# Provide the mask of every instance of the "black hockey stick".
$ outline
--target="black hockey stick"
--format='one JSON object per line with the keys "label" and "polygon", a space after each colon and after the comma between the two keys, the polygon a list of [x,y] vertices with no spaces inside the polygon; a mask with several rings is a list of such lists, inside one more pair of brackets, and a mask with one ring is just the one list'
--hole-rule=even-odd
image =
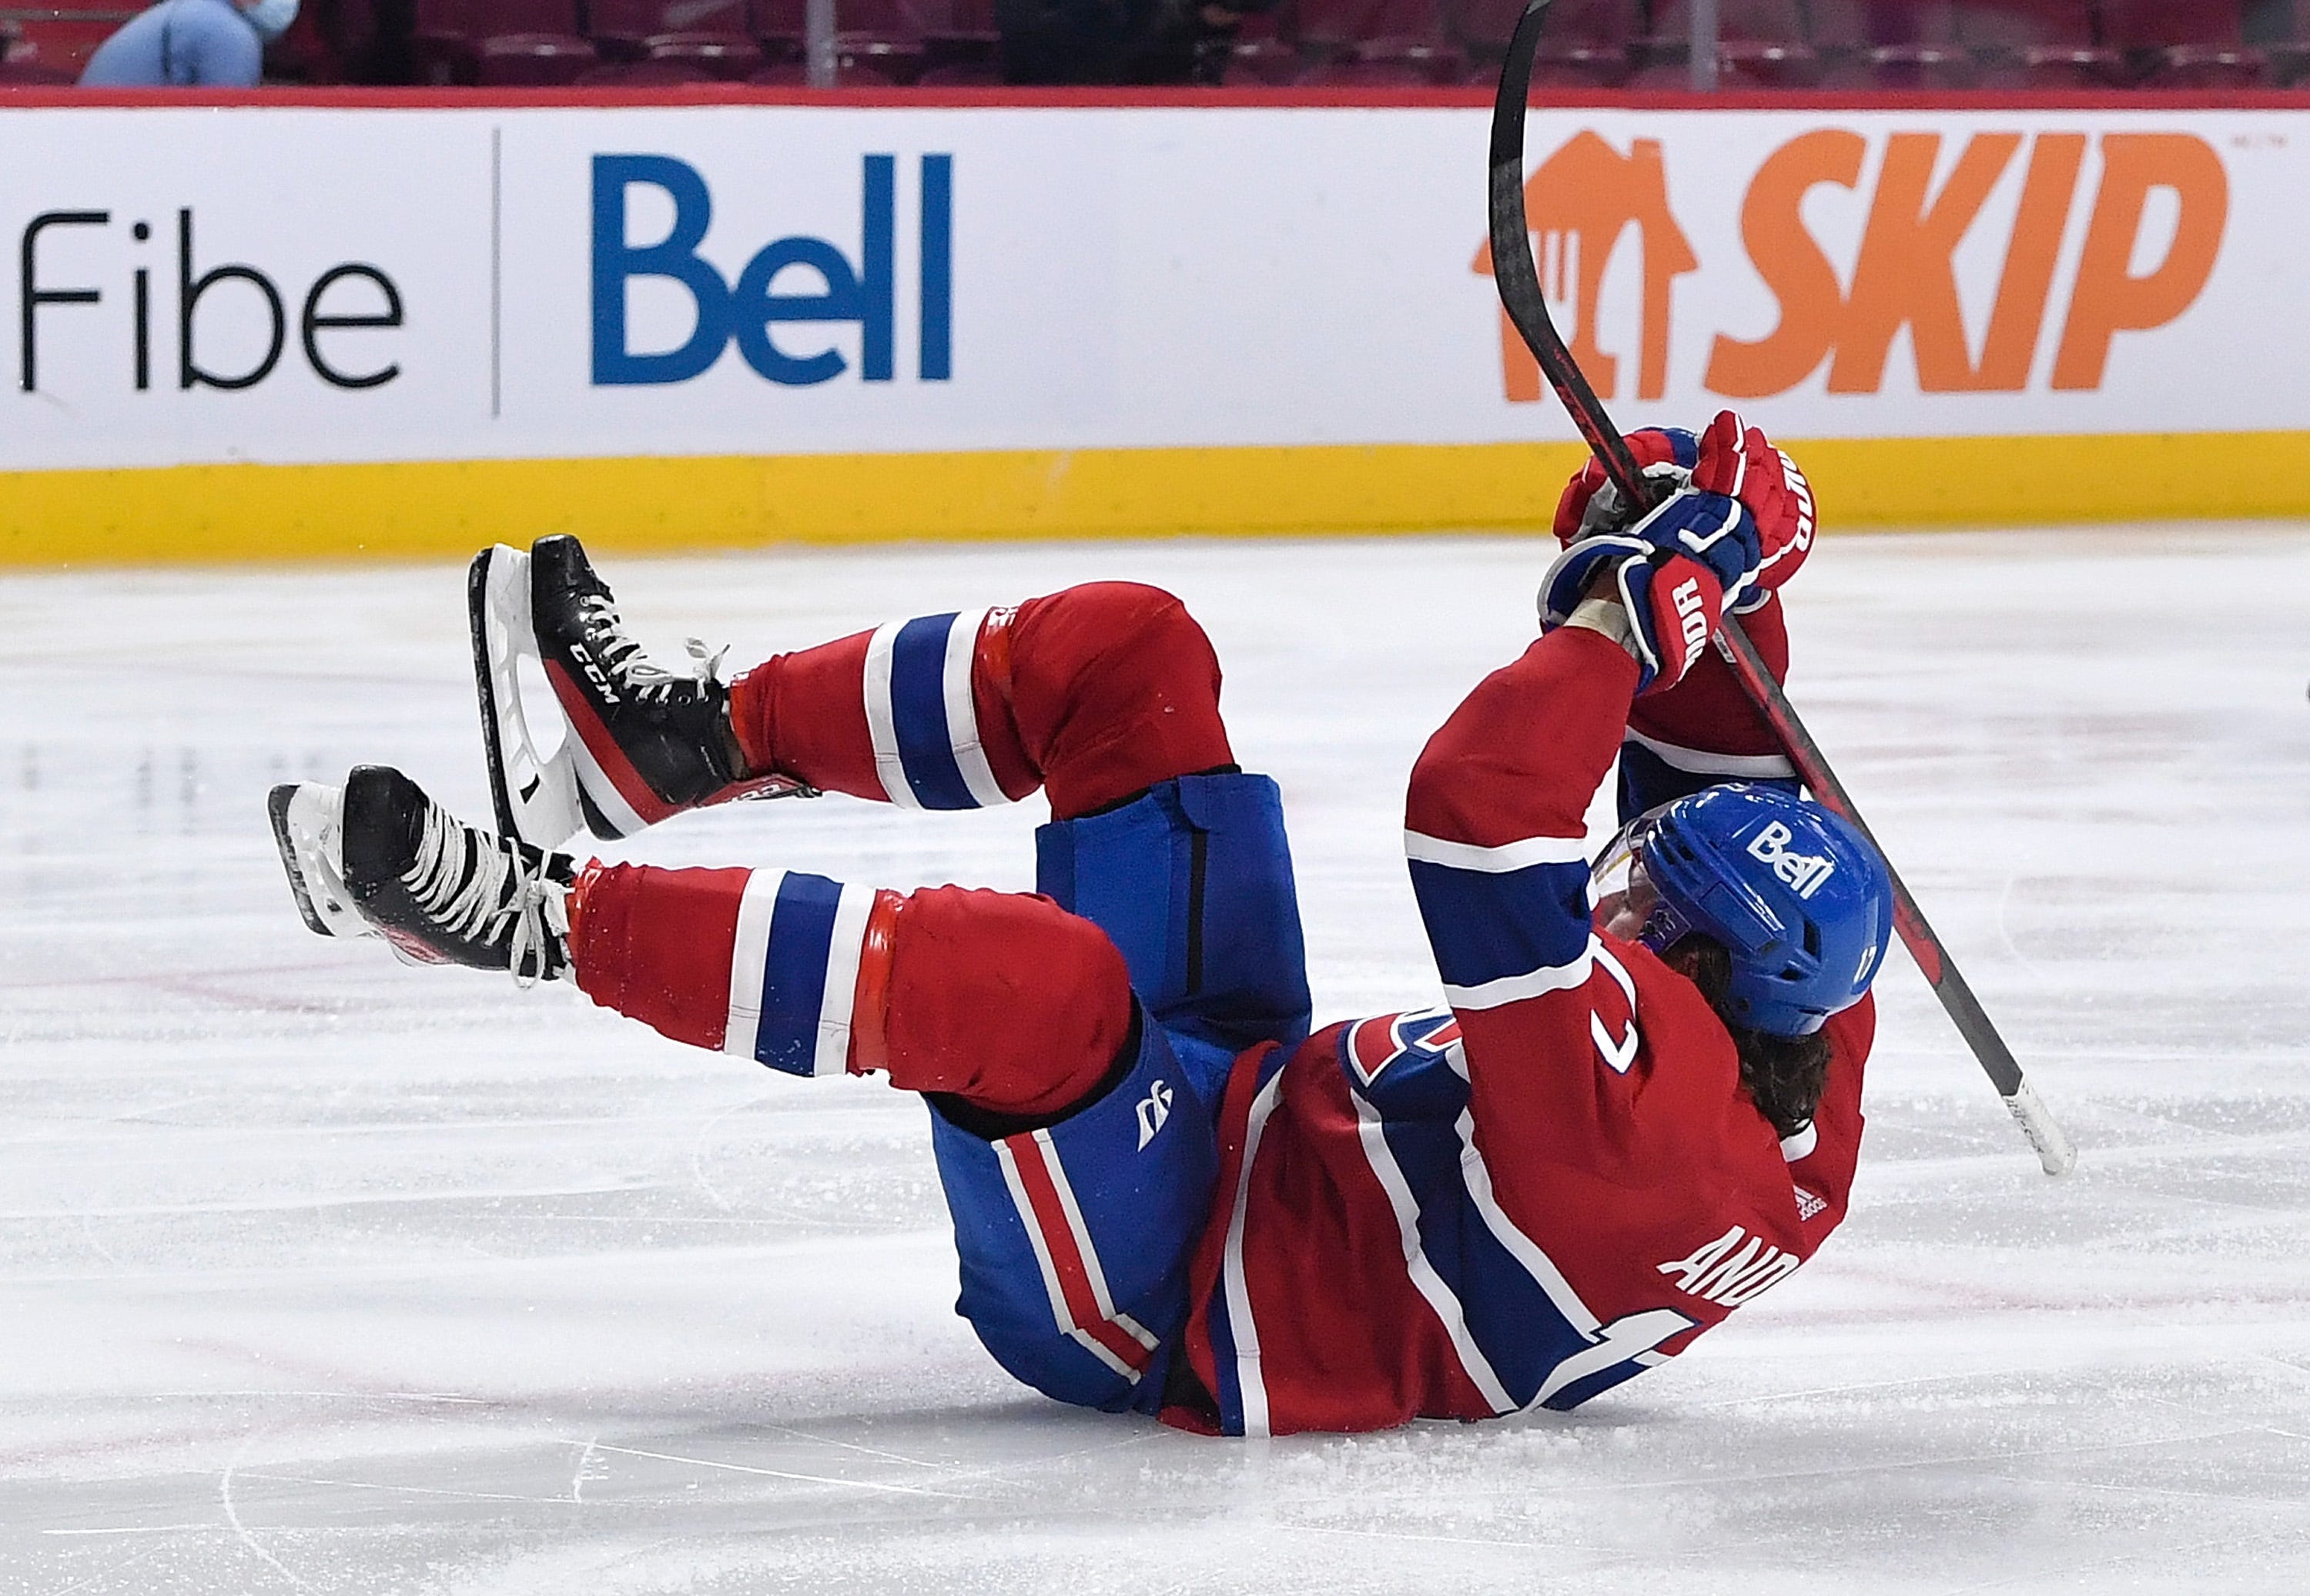
{"label": "black hockey stick", "polygon": [[[1524,134],[1533,57],[1550,0],[1529,0],[1511,36],[1494,103],[1489,145],[1489,220],[1494,279],[1504,309],[1537,360],[1540,369],[1625,502],[1641,512],[1653,503],[1652,486],[1550,319],[1532,247],[1524,196]],[[1889,860],[1898,932],[2050,1175],[2065,1175],[2075,1164],[2075,1149],[2051,1116]],[[1715,641],[1743,689],[1768,723],[1801,780],[1819,802],[1876,839],[1735,616],[1726,613]]]}

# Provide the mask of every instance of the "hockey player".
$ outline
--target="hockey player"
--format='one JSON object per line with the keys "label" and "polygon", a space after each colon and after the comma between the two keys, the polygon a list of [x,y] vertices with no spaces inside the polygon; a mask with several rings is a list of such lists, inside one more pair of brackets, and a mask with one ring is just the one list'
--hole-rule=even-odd
{"label": "hockey player", "polygon": [[[1353,1429],[1575,1405],[1663,1360],[1799,1266],[1843,1219],[1861,1131],[1860,1087],[1890,906],[1883,866],[1854,830],[1802,798],[1707,639],[1733,606],[1779,672],[1787,648],[1775,594],[1809,550],[1812,506],[1787,458],[1727,413],[1702,435],[1650,430],[1629,440],[1670,496],[1633,526],[1593,467],[1564,492],[1538,641],[1477,686],[1429,742],[1409,781],[1406,854],[1447,1004],[1309,1029],[1299,919],[1275,785],[1239,770],[1218,709],[1220,669],[1203,633],[1168,594],[1127,584],[1086,585],[1005,609],[917,618],[763,663],[727,685],[648,663],[573,539],[479,557],[474,616],[500,833],[460,824],[393,769],[275,790],[272,813],[301,909],[317,932],[381,934],[409,956],[562,980],[673,1038],[803,1076],[875,1071],[925,1097],[961,1262],[960,1311],[1005,1369],[1054,1398],[1233,1435]],[[578,816],[608,836],[769,783],[942,810],[1048,796],[1034,896],[940,887],[901,895],[782,870],[664,870],[551,853]],[[553,682],[570,731],[565,762],[534,760],[507,660],[532,649]],[[1592,873],[1582,816],[1618,752],[1626,828]]]}

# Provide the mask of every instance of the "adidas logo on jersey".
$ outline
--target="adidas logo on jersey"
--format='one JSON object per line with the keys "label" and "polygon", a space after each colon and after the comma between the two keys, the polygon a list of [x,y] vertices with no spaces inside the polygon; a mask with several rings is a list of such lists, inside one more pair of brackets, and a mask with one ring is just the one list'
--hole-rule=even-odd
{"label": "adidas logo on jersey", "polygon": [[1737,1225],[1686,1257],[1657,1265],[1657,1273],[1678,1276],[1679,1290],[1727,1307],[1735,1307],[1751,1299],[1793,1272],[1803,1260],[1748,1234]]}
{"label": "adidas logo on jersey", "polygon": [[1140,1131],[1137,1148],[1142,1150],[1167,1123],[1174,1098],[1174,1092],[1162,1079],[1152,1081],[1149,1095],[1135,1105]]}
{"label": "adidas logo on jersey", "polygon": [[1775,821],[1767,824],[1747,846],[1747,854],[1769,866],[1776,878],[1795,890],[1800,898],[1809,900],[1835,871],[1834,861],[1827,855],[1809,855],[1787,850],[1786,845],[1793,839],[1793,832],[1785,823]]}
{"label": "adidas logo on jersey", "polygon": [[1828,1206],[1824,1199],[1801,1186],[1792,1186],[1801,1221],[1809,1221],[1825,1210]]}

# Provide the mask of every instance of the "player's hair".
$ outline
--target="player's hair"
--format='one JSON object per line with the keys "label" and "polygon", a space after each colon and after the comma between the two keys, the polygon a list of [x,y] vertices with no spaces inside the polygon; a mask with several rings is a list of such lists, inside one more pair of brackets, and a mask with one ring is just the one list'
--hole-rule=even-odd
{"label": "player's hair", "polygon": [[1826,1083],[1831,1048],[1824,1031],[1793,1037],[1776,1035],[1744,1027],[1726,1016],[1724,1001],[1732,978],[1732,957],[1721,941],[1694,932],[1671,944],[1667,956],[1684,955],[1679,965],[1689,963],[1695,985],[1725,1026],[1737,1049],[1741,1082],[1756,1106],[1783,1139],[1794,1134],[1811,1121]]}

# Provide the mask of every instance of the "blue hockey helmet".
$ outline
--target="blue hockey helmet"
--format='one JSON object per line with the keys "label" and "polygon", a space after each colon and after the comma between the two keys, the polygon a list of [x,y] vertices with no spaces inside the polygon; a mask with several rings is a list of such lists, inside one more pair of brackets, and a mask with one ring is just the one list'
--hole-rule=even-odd
{"label": "blue hockey helmet", "polygon": [[1656,953],[1691,932],[1716,940],[1731,955],[1732,975],[1723,1007],[1727,1019],[1755,1030],[1786,1036],[1810,1035],[1867,991],[1889,943],[1894,911],[1890,878],[1875,848],[1853,825],[1820,807],[1774,787],[1727,783],[1662,804],[1630,821],[1600,859],[1593,878],[1599,906]]}

